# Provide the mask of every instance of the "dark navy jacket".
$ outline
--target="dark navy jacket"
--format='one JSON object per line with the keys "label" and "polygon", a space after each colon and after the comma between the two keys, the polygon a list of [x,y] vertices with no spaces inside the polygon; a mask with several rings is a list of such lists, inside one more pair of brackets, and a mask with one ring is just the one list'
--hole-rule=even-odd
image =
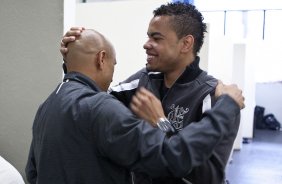
{"label": "dark navy jacket", "polygon": [[[94,82],[87,77],[79,73],[67,73],[63,81],[39,108],[35,118],[32,130],[33,136],[26,168],[27,180],[32,184],[127,184],[132,183],[130,171],[146,173],[152,177],[169,176],[181,177],[190,172],[192,167],[199,165],[208,159],[211,151],[222,139],[227,134],[229,129],[233,126],[231,122],[239,112],[239,108],[233,100],[227,95],[221,97],[217,102],[214,109],[206,112],[200,126],[192,123],[177,134],[170,137],[166,136],[162,131],[156,128],[151,128],[150,124],[139,119],[119,101],[113,96],[101,91]],[[208,137],[210,141],[200,141]]]}
{"label": "dark navy jacket", "polygon": [[[196,57],[196,60],[189,66],[186,69],[180,77],[176,81],[170,89],[165,89],[163,85],[163,74],[158,72],[150,72],[145,69],[143,69],[138,72],[119,85],[112,87],[110,92],[126,105],[130,103],[132,95],[133,95],[138,87],[142,86],[150,90],[161,99],[164,110],[167,117],[173,124],[177,130],[181,130],[192,122],[199,122],[203,117],[204,111],[210,108],[215,103],[214,94],[215,88],[217,84],[217,80],[199,68],[199,57]],[[232,125],[227,136],[220,142],[210,154],[210,156],[208,160],[200,166],[194,168],[185,179],[194,184],[220,184],[224,181],[225,175],[225,168],[238,131],[240,120],[240,113],[238,116],[230,121]],[[163,177],[163,178],[154,179],[150,182],[149,178],[147,183],[160,184],[183,184],[185,183],[182,178]],[[144,178],[136,177],[143,182],[136,181],[136,183],[145,183]],[[209,136],[204,137],[208,143],[209,139]]]}

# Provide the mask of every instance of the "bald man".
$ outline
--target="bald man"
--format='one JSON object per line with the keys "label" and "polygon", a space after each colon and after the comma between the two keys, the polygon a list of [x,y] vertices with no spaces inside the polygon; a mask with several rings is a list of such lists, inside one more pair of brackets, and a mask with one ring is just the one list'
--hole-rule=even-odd
{"label": "bald man", "polygon": [[[207,160],[212,150],[223,137],[228,134],[231,120],[239,113],[240,107],[244,101],[240,90],[234,86],[220,86],[216,92],[220,96],[212,109],[205,112],[205,118],[195,126],[194,122],[173,136],[173,128],[165,117],[160,101],[145,89],[140,89],[134,97],[131,105],[134,112],[141,117],[149,121],[149,123],[138,118],[120,102],[106,92],[111,82],[116,62],[114,49],[110,42],[101,34],[93,30],[84,30],[75,42],[70,43],[68,47],[69,51],[66,57],[66,64],[67,72],[62,83],[56,88],[39,108],[35,117],[32,132],[33,136],[26,168],[27,181],[33,184],[128,184],[132,183],[130,171],[145,173],[153,177],[168,176],[182,177],[194,167]],[[152,129],[150,123],[157,128]],[[203,138],[209,137],[209,141]]]}

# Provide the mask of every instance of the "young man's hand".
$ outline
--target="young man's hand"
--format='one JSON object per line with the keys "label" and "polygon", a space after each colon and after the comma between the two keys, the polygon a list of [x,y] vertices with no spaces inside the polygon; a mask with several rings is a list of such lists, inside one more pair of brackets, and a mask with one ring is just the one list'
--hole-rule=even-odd
{"label": "young man's hand", "polygon": [[238,88],[238,86],[236,84],[226,85],[219,81],[217,87],[216,86],[215,96],[218,97],[225,94],[229,95],[239,106],[241,110],[242,109],[245,107],[244,101],[245,99],[243,95],[242,94],[242,90]]}
{"label": "young man's hand", "polygon": [[160,100],[156,97],[149,91],[143,87],[139,89],[133,97],[130,106],[131,108],[134,113],[141,118],[144,119],[149,122],[152,126],[156,127],[158,122],[160,118],[165,118],[164,112],[161,104]]}

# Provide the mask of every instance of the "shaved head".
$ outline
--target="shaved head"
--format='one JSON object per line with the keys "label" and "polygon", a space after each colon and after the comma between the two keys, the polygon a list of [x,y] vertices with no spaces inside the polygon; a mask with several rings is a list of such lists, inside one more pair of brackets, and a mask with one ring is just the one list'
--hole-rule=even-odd
{"label": "shaved head", "polygon": [[68,71],[72,71],[71,68],[78,65],[83,65],[82,61],[83,62],[87,62],[89,59],[93,59],[93,58],[99,51],[104,50],[105,50],[110,53],[113,49],[113,48],[110,42],[100,33],[94,30],[90,29],[85,29],[81,34],[75,41],[68,44],[68,53],[66,58],[67,62]]}
{"label": "shaved head", "polygon": [[112,74],[110,72],[114,72],[113,68],[112,71],[108,69],[112,65],[116,65],[115,53],[114,49],[111,43],[100,33],[94,30],[90,29],[85,29],[87,30],[83,30],[80,36],[76,38],[75,42],[71,42],[67,45],[68,51],[66,58],[66,62],[65,62],[68,72],[79,72],[87,76],[92,79],[97,83],[101,85],[99,86],[104,89],[112,80]]}

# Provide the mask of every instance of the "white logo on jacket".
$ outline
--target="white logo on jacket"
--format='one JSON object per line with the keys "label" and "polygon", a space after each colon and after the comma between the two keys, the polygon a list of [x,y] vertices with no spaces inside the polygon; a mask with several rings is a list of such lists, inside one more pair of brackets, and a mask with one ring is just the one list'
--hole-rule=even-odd
{"label": "white logo on jacket", "polygon": [[175,129],[179,131],[179,130],[183,129],[183,120],[184,116],[188,111],[189,113],[189,108],[185,108],[185,110],[183,107],[175,106],[175,104],[172,104],[170,108],[171,110],[168,114],[168,118],[170,122],[171,122]]}

